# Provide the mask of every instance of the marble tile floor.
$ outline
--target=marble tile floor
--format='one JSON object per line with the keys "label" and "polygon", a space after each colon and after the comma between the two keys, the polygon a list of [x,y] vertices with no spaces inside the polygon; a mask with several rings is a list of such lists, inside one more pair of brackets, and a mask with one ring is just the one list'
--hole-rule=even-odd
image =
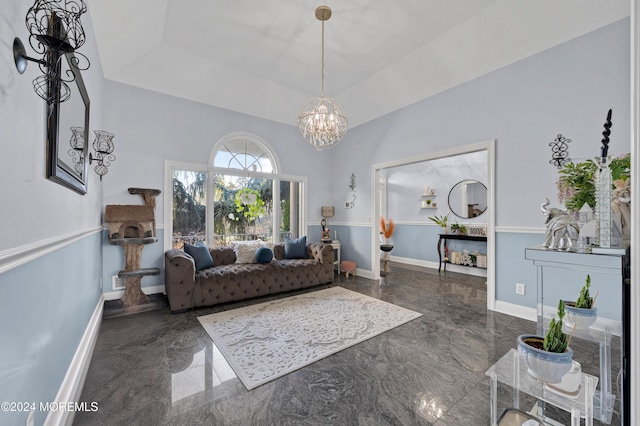
{"label": "marble tile floor", "polygon": [[[359,277],[336,277],[334,284],[423,313],[422,317],[249,391],[244,388],[197,320],[199,316],[322,288],[327,286],[172,315],[168,308],[103,320],[98,339],[80,401],[98,402],[98,412],[77,412],[73,425],[434,425],[439,426],[488,425],[490,421],[489,380],[483,373],[510,349],[515,347],[518,334],[535,332],[535,323],[486,310],[486,279],[448,272],[439,276],[435,270],[393,264],[391,274],[379,282]],[[598,347],[595,343],[573,341],[575,357],[584,371],[598,376]],[[500,385],[498,412],[511,405],[511,389]],[[568,414],[550,407],[547,414],[565,424],[571,424]],[[612,371],[619,371],[619,341],[613,341]],[[618,401],[611,425],[620,425]],[[534,403],[530,398],[521,397],[522,408]]]}

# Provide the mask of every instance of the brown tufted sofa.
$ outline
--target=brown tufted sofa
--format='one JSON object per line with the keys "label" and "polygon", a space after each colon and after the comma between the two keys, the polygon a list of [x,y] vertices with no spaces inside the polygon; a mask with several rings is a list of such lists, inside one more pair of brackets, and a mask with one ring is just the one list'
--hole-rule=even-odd
{"label": "brown tufted sofa", "polygon": [[236,258],[233,247],[221,247],[209,248],[215,266],[196,272],[193,257],[181,250],[172,249],[165,252],[165,287],[171,310],[175,312],[184,311],[193,307],[208,306],[294,290],[332,282],[334,277],[334,255],[332,246],[320,243],[307,243],[307,259],[284,259],[284,244],[278,244],[273,247],[274,261],[266,264],[253,263],[249,264],[241,264],[235,263]]}

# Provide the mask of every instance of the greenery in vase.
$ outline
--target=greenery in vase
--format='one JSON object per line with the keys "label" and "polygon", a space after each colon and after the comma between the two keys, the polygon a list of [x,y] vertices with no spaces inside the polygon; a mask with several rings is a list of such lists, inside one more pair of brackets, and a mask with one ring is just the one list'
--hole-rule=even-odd
{"label": "greenery in vase", "polygon": [[236,212],[242,214],[251,221],[261,218],[265,215],[265,204],[261,197],[261,195],[259,191],[249,188],[243,188],[236,193],[235,203],[236,205]]}
{"label": "greenery in vase", "polygon": [[447,226],[449,214],[446,215],[440,217],[437,215],[430,217],[427,218],[443,228],[446,228]]}
{"label": "greenery in vase", "polygon": [[578,308],[591,309],[593,305],[593,299],[589,293],[589,289],[591,281],[590,275],[587,275],[586,281],[580,292],[578,299],[576,300],[575,307]]}
{"label": "greenery in vase", "polygon": [[544,339],[543,349],[548,352],[559,353],[563,353],[567,350],[568,342],[567,335],[562,330],[562,325],[565,314],[565,309],[564,302],[560,299],[558,306],[558,319],[552,319],[547,333]]}
{"label": "greenery in vase", "polygon": [[[564,203],[567,210],[574,213],[579,211],[586,202],[591,208],[595,208],[596,201],[595,196],[595,178],[599,165],[593,160],[587,160],[580,163],[568,162],[559,172],[559,176],[557,181],[558,197],[560,202]],[[619,180],[626,180],[630,175],[630,153],[619,157],[613,158],[609,166],[612,176],[612,181]]]}
{"label": "greenery in vase", "polygon": [[465,225],[458,224],[457,222],[451,225],[451,231],[454,232],[458,231],[462,234],[466,234],[466,232],[467,230]]}

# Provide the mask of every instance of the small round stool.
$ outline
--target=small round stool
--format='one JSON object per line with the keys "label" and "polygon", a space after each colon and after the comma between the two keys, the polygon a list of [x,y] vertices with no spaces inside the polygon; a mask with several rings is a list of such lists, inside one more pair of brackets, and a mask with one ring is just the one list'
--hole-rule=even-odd
{"label": "small round stool", "polygon": [[345,272],[345,276],[348,277],[350,273],[355,277],[356,265],[356,263],[357,262],[353,261],[346,260],[341,262],[340,268],[341,272]]}

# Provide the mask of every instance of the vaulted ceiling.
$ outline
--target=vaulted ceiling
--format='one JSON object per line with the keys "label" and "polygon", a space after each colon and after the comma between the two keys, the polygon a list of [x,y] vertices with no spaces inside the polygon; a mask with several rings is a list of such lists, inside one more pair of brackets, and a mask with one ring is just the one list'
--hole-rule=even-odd
{"label": "vaulted ceiling", "polygon": [[393,111],[628,16],[630,8],[629,0],[404,0],[391,2],[387,0],[361,0],[312,2],[297,0],[273,0],[261,2],[250,0],[93,0],[88,3],[105,78],[154,91],[296,126],[299,110],[309,98],[319,97],[321,89],[321,23],[313,15],[317,6],[327,4],[334,14],[325,24],[325,94],[341,102],[353,127]]}

